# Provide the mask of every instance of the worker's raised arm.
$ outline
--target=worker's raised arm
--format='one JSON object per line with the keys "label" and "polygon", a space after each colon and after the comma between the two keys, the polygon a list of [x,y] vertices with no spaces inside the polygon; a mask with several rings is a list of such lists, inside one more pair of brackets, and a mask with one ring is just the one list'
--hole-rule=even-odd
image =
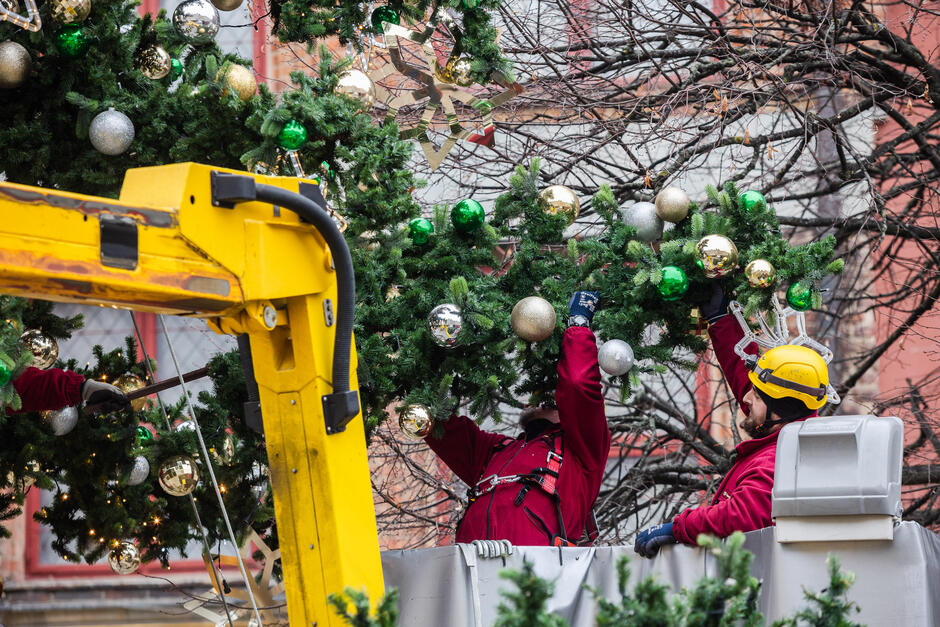
{"label": "worker's raised arm", "polygon": [[[747,367],[744,362],[734,351],[734,347],[744,336],[743,331],[735,318],[728,313],[728,298],[717,282],[711,299],[701,307],[702,315],[709,321],[708,332],[716,358],[733,395],[745,414],[749,414],[749,407],[743,403],[743,397],[751,388]],[[751,343],[744,349],[750,354],[758,354],[758,348],[755,343]]]}
{"label": "worker's raised arm", "polygon": [[588,471],[596,470],[605,464],[610,448],[610,434],[607,424],[598,361],[598,353],[595,336],[587,325],[592,318],[597,301],[597,294],[590,292],[577,292],[569,305],[569,327],[564,333],[558,367],[559,379],[555,397],[561,427],[565,435],[565,446],[573,450]]}
{"label": "worker's raised arm", "polygon": [[453,416],[440,424],[444,432],[440,437],[436,437],[433,432],[424,439],[427,444],[463,482],[472,487],[478,482],[494,446],[508,439],[505,435],[484,431],[472,420],[466,416]]}

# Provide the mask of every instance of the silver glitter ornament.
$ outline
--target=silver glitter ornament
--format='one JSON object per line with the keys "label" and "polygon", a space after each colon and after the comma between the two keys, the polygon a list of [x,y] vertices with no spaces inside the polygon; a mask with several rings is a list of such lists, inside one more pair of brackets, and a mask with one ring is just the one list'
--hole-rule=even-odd
{"label": "silver glitter ornament", "polygon": [[522,299],[516,303],[511,312],[510,321],[514,332],[522,339],[528,342],[537,342],[547,339],[554,331],[556,324],[556,314],[553,306],[545,299],[538,296],[531,296]]}
{"label": "silver glitter ornament", "polygon": [[108,562],[111,568],[115,573],[123,575],[128,575],[137,571],[141,564],[141,559],[139,550],[136,545],[129,541],[121,541],[109,551]]}
{"label": "silver glitter ornament", "polygon": [[419,441],[426,437],[431,431],[433,427],[433,419],[428,408],[421,404],[414,404],[409,406],[399,415],[399,426],[402,433],[407,438],[414,441]]}
{"label": "silver glitter ornament", "polygon": [[456,345],[464,322],[461,309],[453,304],[446,303],[437,306],[431,311],[428,317],[428,325],[431,336],[435,343],[446,348],[451,348]]}
{"label": "silver glitter ornament", "polygon": [[227,12],[232,11],[236,9],[242,5],[243,0],[211,0],[216,9]]}
{"label": "silver glitter ornament", "polygon": [[33,356],[32,366],[41,369],[46,369],[53,365],[57,359],[59,351],[58,345],[55,339],[44,334],[40,330],[34,329],[29,329],[20,336],[19,340]]}
{"label": "silver glitter ornament", "polygon": [[172,22],[176,32],[189,43],[195,45],[204,44],[212,42],[220,27],[220,19],[218,11],[209,0],[186,0],[175,8],[172,18]]}
{"label": "silver glitter ornament", "polygon": [[647,243],[656,241],[662,237],[664,225],[663,221],[657,214],[656,207],[653,203],[640,201],[621,209],[621,217],[624,224],[634,227],[637,232],[637,239]]}
{"label": "silver glitter ornament", "polygon": [[658,193],[655,199],[655,205],[657,210],[657,214],[662,220],[670,222],[677,223],[681,221],[687,217],[690,206],[690,200],[686,192],[679,188],[675,187],[666,187]]}
{"label": "silver glitter ornament", "polygon": [[138,68],[144,76],[152,80],[158,80],[163,78],[169,74],[172,68],[172,61],[168,52],[161,46],[154,44],[142,49],[138,54],[136,59]]}
{"label": "silver glitter ornament", "polygon": [[11,41],[2,41],[0,45],[0,89],[13,89],[22,85],[26,80],[31,72],[32,62],[28,51],[21,44]]}
{"label": "silver glitter ornament", "polygon": [[54,435],[59,436],[65,435],[72,431],[77,424],[79,417],[78,409],[74,406],[71,406],[56,410],[50,410],[42,412],[42,418],[45,423],[50,426]]}
{"label": "silver glitter ornament", "polygon": [[109,109],[98,114],[94,117],[89,128],[89,138],[95,149],[106,155],[114,156],[124,153],[130,146],[135,136],[135,131],[133,123],[127,115],[110,107]]}
{"label": "silver glitter ornament", "polygon": [[169,458],[161,463],[158,472],[158,480],[162,489],[172,496],[185,496],[191,493],[197,485],[199,480],[199,473],[196,463],[190,456],[178,455]]}
{"label": "silver glitter ornament", "polygon": [[133,466],[127,477],[127,484],[131,486],[135,486],[144,482],[148,477],[150,473],[150,464],[146,457],[142,456],[136,456],[134,462]]}
{"label": "silver glitter ornament", "polygon": [[618,339],[613,339],[604,343],[598,351],[598,361],[601,369],[613,376],[620,376],[626,374],[632,367],[634,363],[634,353],[632,347],[625,341]]}

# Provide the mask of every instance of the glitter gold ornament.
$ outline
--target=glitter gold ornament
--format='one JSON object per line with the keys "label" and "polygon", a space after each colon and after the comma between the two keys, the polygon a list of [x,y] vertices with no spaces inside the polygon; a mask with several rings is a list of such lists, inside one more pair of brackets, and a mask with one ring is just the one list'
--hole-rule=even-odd
{"label": "glitter gold ornament", "polygon": [[162,489],[172,496],[186,496],[194,490],[199,481],[199,473],[196,463],[191,457],[184,455],[179,455],[168,458],[161,463],[158,472],[158,481]]}
{"label": "glitter gold ornament", "polygon": [[538,342],[546,339],[552,335],[556,325],[556,313],[553,306],[545,299],[538,296],[529,296],[518,301],[512,310],[510,318],[511,325],[515,333],[522,339],[528,342]]}
{"label": "glitter gold ornament", "polygon": [[232,11],[238,8],[243,4],[243,0],[211,0],[216,9],[227,12]]}
{"label": "glitter gold ornament", "polygon": [[[232,93],[243,102],[251,99],[257,91],[257,82],[252,71],[246,67],[236,64],[231,64],[220,81],[223,85],[223,94]],[[221,68],[218,73],[221,74],[222,70]]]}
{"label": "glitter gold ornament", "polygon": [[773,284],[775,276],[775,269],[769,261],[762,259],[756,259],[749,262],[745,268],[745,274],[750,286],[756,288],[765,288],[769,287]]}
{"label": "glitter gold ornament", "polygon": [[662,237],[664,229],[664,222],[657,214],[656,206],[651,202],[640,201],[621,209],[621,219],[623,223],[636,229],[637,233],[637,240],[648,243],[658,240]]}
{"label": "glitter gold ornament", "polygon": [[[145,383],[138,376],[131,373],[125,373],[117,378],[113,384],[126,394],[130,393],[145,387]],[[146,397],[131,400],[131,406],[134,411],[140,411],[146,406],[147,402]]]}
{"label": "glitter gold ornament", "polygon": [[546,213],[565,215],[570,225],[579,216],[580,204],[578,197],[570,188],[562,185],[551,185],[543,190],[539,195],[540,202]]}
{"label": "glitter gold ornament", "polygon": [[612,339],[604,343],[598,351],[598,360],[600,368],[609,374],[615,376],[621,376],[627,373],[631,369],[634,362],[634,352],[631,346],[625,341],[618,339]]}
{"label": "glitter gold ornament", "polygon": [[115,573],[123,575],[128,575],[137,571],[141,564],[141,560],[140,553],[136,545],[129,541],[124,540],[117,543],[110,551],[108,557],[108,564]]}
{"label": "glitter gold ornament", "polygon": [[84,21],[89,15],[91,8],[91,0],[52,0],[49,2],[50,12],[54,20],[62,24],[78,23]]}
{"label": "glitter gold ornament", "polygon": [[714,234],[702,237],[696,245],[696,252],[699,264],[707,278],[720,278],[731,274],[736,268],[738,256],[738,251],[734,243],[728,238],[721,235]]}
{"label": "glitter gold ornament", "polygon": [[428,317],[428,326],[433,341],[438,345],[450,349],[456,345],[464,323],[462,312],[455,304],[446,303],[434,307]]}
{"label": "glitter gold ornament", "polygon": [[0,89],[13,89],[22,85],[31,73],[32,63],[29,52],[21,44],[11,41],[2,41],[0,45]]}
{"label": "glitter gold ornament", "polygon": [[148,78],[152,80],[158,80],[163,78],[169,74],[172,68],[171,58],[167,51],[161,46],[153,44],[143,48],[138,52],[136,60],[138,69]]}
{"label": "glitter gold ornament", "polygon": [[399,426],[402,433],[407,438],[411,440],[418,441],[426,437],[431,431],[433,427],[433,420],[430,412],[428,408],[421,404],[409,405],[399,416]]}
{"label": "glitter gold ornament", "polygon": [[61,436],[66,434],[72,431],[78,422],[79,416],[77,408],[73,406],[69,406],[64,408],[56,410],[50,410],[42,412],[42,418],[45,423],[49,425],[54,435]]}
{"label": "glitter gold ornament", "polygon": [[690,200],[686,192],[679,188],[675,187],[666,187],[658,193],[655,199],[655,204],[657,211],[657,215],[663,220],[669,222],[678,223],[687,217],[690,206]]}
{"label": "glitter gold ornament", "polygon": [[375,86],[371,78],[363,71],[356,69],[349,69],[340,76],[334,92],[345,95],[358,101],[362,109],[370,109],[375,102],[376,96]]}
{"label": "glitter gold ornament", "polygon": [[32,366],[41,369],[46,369],[53,365],[58,357],[59,349],[58,345],[55,339],[46,335],[39,330],[35,329],[29,329],[20,336],[19,340],[33,356]]}
{"label": "glitter gold ornament", "polygon": [[443,67],[435,61],[434,66],[435,75],[440,82],[465,87],[473,85],[474,81],[471,74],[471,69],[472,63],[470,59],[465,57],[450,57]]}

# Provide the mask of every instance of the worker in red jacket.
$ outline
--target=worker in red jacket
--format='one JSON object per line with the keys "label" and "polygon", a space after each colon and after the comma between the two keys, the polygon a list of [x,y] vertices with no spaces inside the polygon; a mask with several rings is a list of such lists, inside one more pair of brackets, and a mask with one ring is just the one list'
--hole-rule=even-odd
{"label": "worker in red jacket", "polygon": [[515,439],[482,430],[467,416],[452,417],[442,424],[444,433],[441,437],[427,436],[427,443],[458,477],[470,486],[468,507],[457,529],[456,542],[466,543],[476,540],[507,540],[516,545],[573,545],[593,521],[592,508],[598,494],[610,446],[610,434],[606,420],[595,337],[589,326],[599,298],[595,292],[576,292],[569,303],[568,325],[562,340],[562,355],[558,365],[559,380],[552,404],[525,408],[520,415],[520,424],[525,432]]}
{"label": "worker in red jacket", "polygon": [[68,406],[77,405],[84,401],[87,405],[95,405],[98,412],[105,413],[129,408],[129,402],[124,393],[115,386],[102,382],[85,378],[81,375],[72,371],[52,368],[42,370],[34,367],[28,367],[13,382],[14,388],[21,398],[22,406],[19,412],[28,412],[61,409]]}
{"label": "worker in red jacket", "polygon": [[828,370],[825,360],[815,351],[805,346],[783,345],[771,349],[758,359],[756,343],[750,344],[745,351],[756,357],[744,361],[734,351],[734,346],[744,337],[743,330],[727,310],[728,299],[719,288],[702,310],[709,323],[708,331],[716,357],[729,386],[745,417],[738,425],[749,438],[736,447],[736,461],[724,478],[710,504],[681,511],[673,521],[642,531],[636,538],[635,551],[643,557],[653,557],[662,545],[679,542],[694,546],[700,533],[723,538],[736,531],[747,532],[773,525],[771,511],[777,437],[784,424],[815,416],[827,400]]}

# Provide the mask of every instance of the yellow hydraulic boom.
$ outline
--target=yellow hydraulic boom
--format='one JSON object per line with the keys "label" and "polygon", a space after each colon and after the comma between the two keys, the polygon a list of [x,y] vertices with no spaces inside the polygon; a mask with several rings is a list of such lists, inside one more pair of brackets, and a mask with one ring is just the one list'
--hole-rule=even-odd
{"label": "yellow hydraulic boom", "polygon": [[384,591],[363,426],[360,418],[352,330],[354,286],[350,256],[343,239],[317,200],[316,188],[300,179],[261,176],[189,163],[128,170],[119,201],[0,182],[0,293],[50,300],[201,317],[217,332],[247,336],[260,396],[291,626],[338,625],[340,621],[326,603],[326,596],[347,586],[366,590],[374,600]]}

